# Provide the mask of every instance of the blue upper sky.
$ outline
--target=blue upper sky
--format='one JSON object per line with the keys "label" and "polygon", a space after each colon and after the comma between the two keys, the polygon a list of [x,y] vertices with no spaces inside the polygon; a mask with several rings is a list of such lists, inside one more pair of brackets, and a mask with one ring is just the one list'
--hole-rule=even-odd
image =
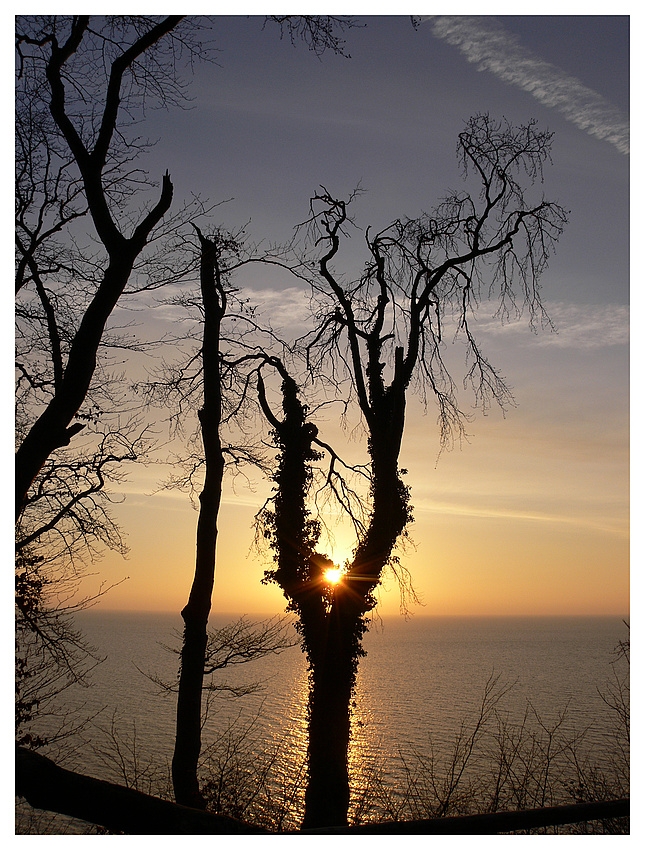
{"label": "blue upper sky", "polygon": [[[628,102],[629,19],[625,17],[545,16],[428,18],[414,30],[407,15],[358,18],[366,26],[347,31],[346,44],[351,60],[328,53],[319,60],[303,46],[281,40],[274,24],[262,31],[262,18],[216,17],[213,31],[220,65],[198,66],[190,92],[195,104],[189,112],[154,113],[145,127],[151,136],[160,138],[149,167],[169,168],[179,197],[195,191],[213,200],[234,199],[221,215],[232,225],[250,221],[249,235],[283,242],[306,215],[309,195],[322,183],[342,197],[360,183],[367,192],[355,208],[358,225],[380,227],[398,216],[413,216],[432,207],[447,189],[459,186],[460,177],[454,153],[457,135],[470,115],[483,111],[520,123],[533,118],[554,131],[553,167],[546,170],[544,192],[571,210],[571,221],[558,249],[558,278],[566,277],[566,294],[559,283],[553,283],[553,297],[596,303],[625,303],[628,296],[628,158],[624,152]],[[548,296],[551,276],[544,278]]]}

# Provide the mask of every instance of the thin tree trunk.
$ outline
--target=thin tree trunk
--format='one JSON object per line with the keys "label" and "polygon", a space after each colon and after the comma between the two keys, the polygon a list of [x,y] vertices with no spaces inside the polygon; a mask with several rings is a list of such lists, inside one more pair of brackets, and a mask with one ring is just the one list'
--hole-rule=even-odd
{"label": "thin tree trunk", "polygon": [[205,801],[199,789],[197,769],[201,746],[202,693],[207,642],[207,626],[214,582],[218,515],[220,507],[224,462],[219,432],[221,420],[221,381],[219,359],[220,325],[226,309],[226,299],[219,275],[216,244],[206,239],[197,229],[202,249],[200,277],[204,310],[204,334],[202,350],[204,393],[204,404],[199,413],[205,460],[205,481],[200,497],[200,509],[197,530],[195,573],[188,602],[181,613],[185,623],[181,660],[178,697],[175,747],[172,764],[172,773],[175,798],[178,803],[196,808],[205,808]]}
{"label": "thin tree trunk", "polygon": [[216,426],[210,429],[204,425],[205,415],[200,411],[204,444],[210,446],[205,455],[209,458],[204,489],[200,495],[200,510],[197,534],[197,550],[195,574],[188,603],[182,611],[184,630],[178,696],[175,748],[172,764],[172,773],[175,798],[178,803],[195,808],[205,808],[205,802],[199,790],[197,768],[201,747],[201,704],[207,641],[207,626],[214,582],[217,525],[224,465]]}

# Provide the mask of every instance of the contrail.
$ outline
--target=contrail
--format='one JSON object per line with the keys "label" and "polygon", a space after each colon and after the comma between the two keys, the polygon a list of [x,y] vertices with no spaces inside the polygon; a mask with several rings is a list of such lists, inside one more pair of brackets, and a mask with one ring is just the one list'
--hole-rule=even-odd
{"label": "contrail", "polygon": [[544,105],[558,110],[570,121],[593,136],[611,143],[623,154],[629,154],[629,122],[624,113],[598,94],[556,66],[544,61],[520,44],[519,39],[491,17],[467,16],[418,16],[417,21],[430,23],[434,35],[459,48],[468,61],[478,65],[478,70],[488,70],[504,81],[513,84],[530,93]]}

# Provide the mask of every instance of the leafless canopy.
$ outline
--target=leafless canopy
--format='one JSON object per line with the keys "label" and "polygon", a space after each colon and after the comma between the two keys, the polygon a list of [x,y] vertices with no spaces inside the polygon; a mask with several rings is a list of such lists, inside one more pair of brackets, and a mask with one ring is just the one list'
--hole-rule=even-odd
{"label": "leafless canopy", "polygon": [[526,312],[531,325],[550,323],[540,298],[539,279],[568,218],[559,204],[531,196],[523,186],[541,182],[543,165],[549,161],[552,133],[538,130],[534,122],[518,128],[481,114],[471,119],[459,137],[457,152],[467,186],[474,181],[477,191],[452,191],[435,209],[416,218],[397,219],[380,233],[365,232],[368,256],[362,276],[355,283],[343,284],[333,265],[340,259],[341,243],[350,220],[347,202],[337,199],[324,189],[313,197],[308,231],[327,251],[320,259],[320,276],[314,284],[319,304],[317,330],[304,339],[311,368],[319,372],[332,360],[352,378],[359,406],[368,424],[375,419],[374,395],[415,385],[425,399],[428,392],[437,401],[442,446],[461,433],[464,418],[458,406],[454,382],[443,359],[446,336],[454,333],[465,345],[469,365],[464,382],[473,390],[476,403],[485,408],[495,401],[504,407],[513,401],[503,377],[482,352],[472,330],[471,320],[483,301],[497,301],[497,315],[503,320]]}

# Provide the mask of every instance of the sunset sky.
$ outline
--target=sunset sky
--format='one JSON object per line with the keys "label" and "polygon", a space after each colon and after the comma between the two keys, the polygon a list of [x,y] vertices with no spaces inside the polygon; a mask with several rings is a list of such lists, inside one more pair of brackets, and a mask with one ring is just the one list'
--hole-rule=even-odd
{"label": "sunset sky", "polygon": [[[627,17],[425,17],[415,32],[407,16],[357,17],[366,27],[346,32],[348,59],[326,53],[320,61],[301,44],[293,46],[260,18],[220,17],[213,26],[220,64],[197,66],[190,91],[191,110],[151,113],[144,134],[160,140],[144,163],[151,177],[170,170],[178,202],[195,192],[214,201],[232,199],[218,213],[231,230],[245,223],[251,240],[284,241],[307,215],[309,195],[321,184],[345,197],[360,183],[365,191],[355,206],[358,237],[346,256],[361,260],[361,230],[428,210],[461,181],[455,155],[456,137],[469,117],[480,111],[521,124],[533,118],[554,132],[553,165],[545,170],[544,194],[570,210],[570,221],[542,281],[544,302],[559,332],[532,334],[524,320],[501,327],[485,302],[475,331],[483,347],[511,384],[517,405],[506,413],[473,411],[468,443],[440,455],[435,410],[410,397],[401,466],[408,469],[415,520],[402,558],[424,605],[413,608],[415,615],[628,614],[629,379],[628,366],[628,195],[629,21]],[[128,561],[110,553],[93,567],[87,590],[128,578],[100,602],[104,609],[179,611],[187,600],[194,564],[196,514],[185,493],[155,492],[163,471],[152,466],[132,473],[116,512],[131,547]],[[266,563],[252,549],[252,519],[269,491],[261,482],[253,493],[240,482],[227,488],[220,518],[214,612],[280,612],[284,602],[279,589],[260,584]],[[298,331],[305,316],[305,292],[284,274],[236,278],[236,284],[279,323]],[[350,553],[352,538],[343,526],[326,550],[339,563]],[[398,588],[389,580],[381,592],[381,615],[399,610]],[[319,427],[327,442],[347,440],[331,414]],[[455,378],[459,385],[463,355],[457,350]],[[462,408],[471,409],[472,398],[463,392]]]}

